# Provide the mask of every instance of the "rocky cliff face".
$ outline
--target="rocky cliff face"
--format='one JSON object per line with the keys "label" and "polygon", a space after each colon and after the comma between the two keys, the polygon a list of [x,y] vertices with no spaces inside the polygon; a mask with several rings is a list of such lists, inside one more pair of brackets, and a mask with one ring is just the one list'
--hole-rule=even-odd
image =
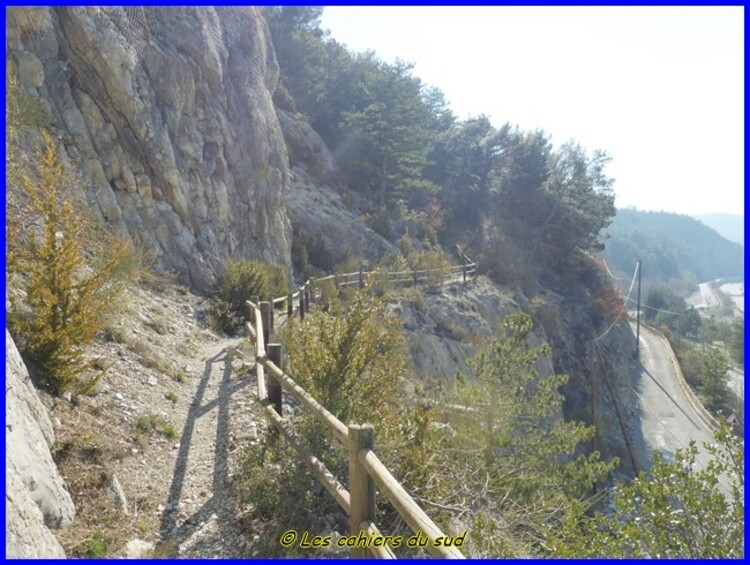
{"label": "rocky cliff face", "polygon": [[6,557],[65,557],[64,551],[47,527],[62,528],[69,526],[75,517],[75,509],[67,488],[52,459],[50,448],[54,441],[54,433],[47,413],[30,381],[28,373],[10,335],[6,329]]}
{"label": "rocky cliff face", "polygon": [[121,8],[15,8],[7,10],[7,52],[16,69],[21,88],[44,101],[50,112],[50,128],[57,136],[61,151],[81,170],[82,179],[91,202],[106,221],[129,234],[155,255],[158,267],[179,270],[196,288],[209,289],[229,258],[259,258],[290,266],[291,228],[285,211],[289,176],[286,147],[271,99],[278,77],[278,66],[265,22],[255,8]]}
{"label": "rocky cliff face", "polygon": [[292,169],[288,212],[297,244],[306,247],[310,254],[309,261],[317,267],[329,271],[338,263],[351,258],[375,264],[382,255],[397,253],[397,248],[369,228],[358,211],[353,208],[352,193],[346,190],[334,158],[325,143],[302,116],[278,109],[278,116],[289,154]]}
{"label": "rocky cliff face", "polygon": [[[527,310],[527,299],[522,293],[499,287],[483,276],[471,280],[465,285],[459,280],[442,284],[440,292],[428,291],[422,295],[409,290],[397,293],[391,307],[393,312],[403,320],[403,330],[409,345],[413,367],[418,375],[452,382],[458,372],[469,376],[473,374],[466,361],[474,357],[497,336],[502,318]],[[539,358],[535,368],[543,378],[554,373],[550,359]],[[532,334],[529,344],[535,348],[548,340],[543,330],[538,326]]]}

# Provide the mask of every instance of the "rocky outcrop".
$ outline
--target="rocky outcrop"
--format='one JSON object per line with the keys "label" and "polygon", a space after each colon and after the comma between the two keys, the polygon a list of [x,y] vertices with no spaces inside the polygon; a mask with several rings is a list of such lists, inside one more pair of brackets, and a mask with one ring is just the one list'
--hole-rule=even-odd
{"label": "rocky outcrop", "polygon": [[266,24],[255,8],[107,8],[14,8],[7,10],[6,45],[24,91],[42,100],[49,110],[51,130],[56,134],[61,152],[79,167],[89,199],[106,222],[132,236],[154,255],[158,267],[180,271],[197,288],[209,290],[229,259],[258,258],[290,266],[291,230],[287,217],[288,159],[285,144],[271,99],[279,72]]}
{"label": "rocky outcrop", "polygon": [[323,184],[312,176],[304,166],[293,168],[292,175],[289,208],[289,214],[297,244],[305,246],[310,254],[310,262],[317,267],[330,272],[336,264],[349,258],[366,261],[374,265],[379,258],[387,254],[396,254],[397,248],[373,231],[366,225],[361,216],[352,211],[343,201],[341,195],[329,185]]}
{"label": "rocky outcrop", "polygon": [[[463,285],[461,281],[444,283],[439,292],[424,292],[423,288],[406,288],[391,295],[391,311],[403,320],[403,330],[409,346],[413,368],[419,375],[451,382],[460,373],[470,376],[474,375],[465,361],[474,356],[498,334],[500,321],[505,317],[523,311],[522,305],[528,300],[520,293],[500,288],[482,276]],[[541,377],[553,374],[551,360],[540,358],[535,367]],[[531,336],[529,345],[535,347],[547,341],[544,332],[537,329]]]}
{"label": "rocky outcrop", "polygon": [[396,247],[368,227],[353,202],[354,193],[347,190],[343,182],[334,157],[321,137],[314,130],[303,116],[277,109],[280,124],[287,147],[292,168],[289,205],[289,215],[297,245],[307,249],[310,263],[319,268],[330,272],[337,263],[353,258],[374,264],[383,255],[396,252]]}
{"label": "rocky outcrop", "polygon": [[335,160],[324,141],[302,115],[292,113],[277,109],[277,113],[289,154],[290,165],[304,167],[313,178],[320,184],[336,186],[341,186],[342,182]]}
{"label": "rocky outcrop", "polygon": [[62,547],[54,536],[46,526],[40,509],[31,498],[27,489],[17,472],[7,469],[6,474],[6,558],[65,558],[66,556]]}
{"label": "rocky outcrop", "polygon": [[625,317],[613,325],[611,319],[594,314],[590,302],[579,297],[564,296],[546,289],[530,302],[531,312],[544,326],[553,349],[553,360],[556,372],[569,375],[569,382],[560,389],[565,398],[563,409],[566,418],[596,425],[596,439],[589,444],[598,450],[604,459],[618,457],[620,462],[618,470],[623,476],[632,477],[638,472],[631,465],[630,449],[638,455],[638,461],[646,462],[651,458],[643,436],[641,412],[638,396],[640,367],[633,355],[635,347],[635,337]]}
{"label": "rocky outcrop", "polygon": [[54,434],[50,420],[31,382],[27,371],[11,337],[6,328],[6,555],[16,557],[64,557],[64,552],[47,527],[62,528],[69,526],[75,517],[75,509],[67,488],[52,459],[50,448],[54,441]]}

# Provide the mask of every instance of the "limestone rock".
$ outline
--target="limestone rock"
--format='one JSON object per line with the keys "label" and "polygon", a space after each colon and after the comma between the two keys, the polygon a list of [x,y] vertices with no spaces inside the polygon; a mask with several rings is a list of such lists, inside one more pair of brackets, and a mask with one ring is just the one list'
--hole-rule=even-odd
{"label": "limestone rock", "polygon": [[153,543],[144,541],[139,539],[135,539],[128,542],[126,546],[126,558],[146,558],[150,557],[155,547]]}
{"label": "limestone rock", "polygon": [[7,468],[6,473],[6,558],[65,558],[66,556],[62,547],[44,523],[44,518],[37,504],[32,500],[28,490],[17,471],[13,468]]}
{"label": "limestone rock", "polygon": [[158,268],[181,271],[195,288],[209,290],[230,259],[259,258],[290,267],[291,229],[286,212],[289,173],[286,147],[271,97],[280,74],[267,27],[257,8],[211,7],[189,8],[93,7],[89,8],[12,8],[7,11],[8,56],[18,69],[22,88],[50,105],[52,130],[60,140],[60,152],[78,166],[90,201],[100,215],[116,229],[128,233],[154,255]]}
{"label": "limestone rock", "polygon": [[67,488],[52,459],[50,447],[54,440],[54,434],[50,420],[30,380],[28,373],[9,333],[6,328],[6,508],[7,516],[6,529],[8,533],[6,551],[18,556],[39,556],[48,553],[59,557],[58,547],[50,543],[51,535],[44,525],[55,528],[64,528],[71,524],[75,516],[75,508]]}
{"label": "limestone rock", "polygon": [[[474,356],[480,351],[477,345],[496,333],[500,320],[504,317],[520,311],[518,297],[499,288],[484,277],[480,277],[465,286],[459,281],[444,284],[442,293],[425,292],[423,286],[416,292],[411,287],[402,294],[394,295],[399,298],[392,307],[393,311],[403,322],[403,330],[409,344],[412,363],[418,373],[450,382],[458,372],[467,375],[473,375],[465,360]],[[540,360],[537,369],[541,375],[551,374],[552,368],[548,361]],[[530,344],[535,347],[544,341],[542,336],[533,335]]]}
{"label": "limestone rock", "polygon": [[294,230],[295,238],[299,238],[309,246],[316,248],[315,256],[311,252],[310,261],[316,266],[325,270],[331,270],[336,264],[350,257],[368,260],[373,263],[384,254],[397,252],[396,247],[370,229],[363,220],[346,206],[337,192],[330,185],[320,184],[302,167],[294,167],[292,176],[289,206],[289,215]]}
{"label": "limestone rock", "polygon": [[299,165],[304,167],[319,183],[336,186],[341,183],[339,173],[334,159],[325,143],[304,117],[300,115],[281,110],[277,110],[280,126],[288,149],[291,166]]}
{"label": "limestone rock", "polygon": [[113,500],[114,500],[120,510],[124,513],[128,513],[128,505],[126,495],[116,475],[113,475],[108,481],[106,487],[107,496]]}

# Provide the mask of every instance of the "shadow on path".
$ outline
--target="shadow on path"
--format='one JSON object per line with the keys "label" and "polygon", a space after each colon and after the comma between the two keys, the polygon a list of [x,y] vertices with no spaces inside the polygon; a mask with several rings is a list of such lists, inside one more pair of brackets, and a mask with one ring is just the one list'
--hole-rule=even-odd
{"label": "shadow on path", "polygon": [[[161,543],[175,543],[174,550],[202,524],[209,521],[215,513],[219,528],[232,522],[235,516],[225,516],[225,492],[228,481],[228,473],[230,402],[231,397],[252,383],[248,377],[233,383],[229,381],[232,374],[232,361],[227,355],[228,347],[224,349],[205,362],[204,371],[189,410],[182,434],[167,502],[162,518],[160,529]],[[178,526],[179,506],[188,469],[188,461],[191,447],[199,418],[208,416],[214,408],[218,408],[211,487],[212,495],[199,509],[186,519],[184,526]],[[205,398],[215,364],[223,362],[221,380],[215,398]],[[193,457],[201,455],[194,451]]]}

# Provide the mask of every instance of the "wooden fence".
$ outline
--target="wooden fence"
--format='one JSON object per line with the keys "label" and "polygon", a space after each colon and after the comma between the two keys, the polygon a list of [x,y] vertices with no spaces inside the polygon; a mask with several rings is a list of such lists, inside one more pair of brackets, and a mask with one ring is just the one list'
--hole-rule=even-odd
{"label": "wooden fence", "polygon": [[[315,301],[321,292],[321,284],[327,281],[332,281],[336,290],[353,286],[364,287],[366,281],[372,277],[375,284],[414,285],[426,284],[439,288],[444,284],[460,280],[465,285],[476,273],[476,264],[464,255],[465,264],[452,267],[393,272],[365,271],[361,269],[355,272],[330,275],[325,277],[308,279],[296,292],[275,299],[271,301],[272,306],[286,312],[287,318],[291,318],[295,313],[299,314],[301,321],[309,310],[310,304]],[[273,311],[270,319],[273,324],[275,317]]]}
{"label": "wooden fence", "polygon": [[[370,539],[382,537],[375,523],[375,487],[387,498],[414,533],[420,532],[428,540],[424,548],[434,557],[464,559],[463,555],[455,546],[435,545],[435,540],[447,538],[379,459],[374,449],[374,427],[369,424],[353,424],[345,425],[302,388],[283,369],[281,344],[270,343],[274,328],[274,306],[286,304],[287,316],[292,317],[296,309],[302,319],[316,297],[316,283],[332,279],[337,288],[353,285],[364,286],[366,277],[372,274],[361,271],[307,281],[296,293],[267,302],[246,301],[254,315],[254,324],[247,324],[251,337],[255,342],[257,393],[266,415],[278,431],[287,439],[320,482],[349,516],[349,533],[354,536],[363,535]],[[349,467],[349,491],[345,488],[333,474],[303,443],[287,420],[283,418],[282,389],[292,394],[304,408],[310,411],[348,451]],[[376,280],[398,284],[427,282],[461,276],[464,282],[476,272],[476,265],[468,259],[466,264],[451,268],[374,274]],[[352,549],[352,557],[396,558],[391,549],[386,543],[380,546],[356,547]],[[296,300],[300,301],[298,310],[294,305]]]}

